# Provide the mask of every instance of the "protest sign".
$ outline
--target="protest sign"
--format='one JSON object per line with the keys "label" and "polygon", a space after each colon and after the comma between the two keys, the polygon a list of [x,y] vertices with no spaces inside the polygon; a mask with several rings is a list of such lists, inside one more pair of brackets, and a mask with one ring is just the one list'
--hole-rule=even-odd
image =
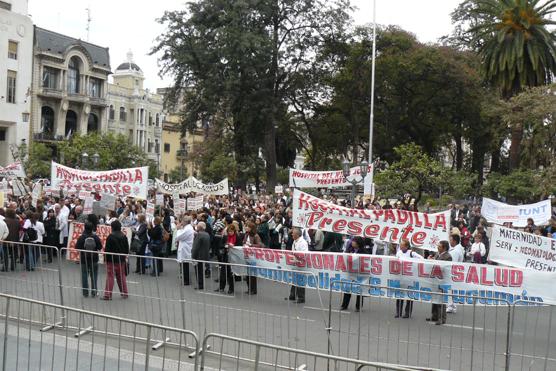
{"label": "protest sign", "polygon": [[99,206],[107,210],[115,210],[115,208],[116,196],[109,194],[102,194]]}
{"label": "protest sign", "polygon": [[328,201],[317,198],[296,189],[294,189],[292,208],[293,212],[293,225],[301,228],[315,229],[349,235],[366,237],[385,242],[399,243],[402,239],[406,239],[410,242],[411,246],[433,251],[437,249],[437,245],[440,240],[448,240],[449,232],[450,212],[446,211],[434,214],[430,214],[394,209],[369,210],[365,209],[352,209],[336,205]]}
{"label": "protest sign", "polygon": [[152,219],[154,216],[155,209],[155,205],[153,203],[149,202],[147,202],[146,211],[145,210],[146,217]]}
{"label": "protest sign", "polygon": [[[330,188],[350,186],[352,184],[345,179],[342,170],[332,171],[316,171],[298,170],[289,168],[289,186],[299,188]],[[354,167],[350,169],[349,180],[356,180],[361,181],[361,171],[360,167]],[[372,173],[373,169],[372,165],[369,165],[367,177],[372,181]]]}
{"label": "protest sign", "polygon": [[179,199],[175,204],[175,210],[178,215],[186,212],[186,199]]}
{"label": "protest sign", "polygon": [[282,185],[278,185],[276,186],[275,187],[275,194],[279,194],[283,193],[283,187]]}
{"label": "protest sign", "polygon": [[481,213],[488,222],[498,224],[511,223],[515,227],[523,227],[527,225],[527,219],[531,217],[536,225],[545,225],[551,217],[551,205],[550,200],[545,200],[534,204],[516,205],[511,205],[487,198],[483,198]]}
{"label": "protest sign", "polygon": [[[511,304],[520,300],[529,301],[529,305],[548,304],[556,304],[556,292],[553,288],[553,283],[556,279],[556,274],[525,269],[434,260],[422,260],[400,259],[389,256],[318,252],[300,252],[248,247],[234,247],[229,249],[230,263],[250,266],[232,268],[235,274],[256,276],[301,287],[316,288],[369,296],[416,300],[426,302],[467,304],[488,305],[499,305],[507,302]],[[402,292],[395,289],[408,289],[413,291]],[[444,294],[454,294],[453,298]],[[369,286],[362,287],[361,283]]]}
{"label": "protest sign", "polygon": [[41,195],[42,191],[42,186],[40,183],[36,183],[33,188],[32,192],[32,196],[31,205],[36,208],[37,206],[37,202]]}
{"label": "protest sign", "polygon": [[155,205],[162,206],[164,206],[164,195],[159,193],[157,193],[155,199]]}
{"label": "protest sign", "polygon": [[496,225],[494,225],[492,229],[491,241],[490,242],[489,260],[502,264],[514,267],[535,269],[539,271],[556,272],[556,239],[548,238]]}
{"label": "protest sign", "polygon": [[20,161],[17,161],[17,162],[10,164],[5,167],[0,167],[0,177],[9,178],[24,178],[26,177],[25,172],[23,166]]}
{"label": "protest sign", "polygon": [[127,197],[136,197],[145,199],[147,195],[148,167],[142,167],[112,170],[106,171],[89,171],[71,168],[52,162],[51,173],[51,186],[55,189],[60,189],[68,193],[76,193],[82,190],[96,193],[116,195]]}
{"label": "protest sign", "polygon": [[[69,226],[68,242],[67,245],[68,251],[66,255],[67,260],[76,261],[80,261],[80,254],[78,250],[76,250],[76,244],[78,239],[82,234],[84,230],[84,223],[72,222]],[[100,224],[97,226],[96,233],[100,239],[102,244],[102,251],[104,251],[106,240],[111,232],[111,227],[108,225],[104,225]],[[122,227],[122,232],[126,235],[129,244],[130,242],[131,244],[132,232],[131,228],[127,227]],[[101,254],[100,258],[101,258],[100,262],[104,263],[103,257]]]}
{"label": "protest sign", "polygon": [[93,196],[90,195],[85,198],[83,208],[83,213],[86,215],[93,213],[93,206],[94,200]]}
{"label": "protest sign", "polygon": [[198,196],[196,197],[191,197],[187,199],[187,210],[196,211],[202,208],[204,203],[203,198],[203,196]]}
{"label": "protest sign", "polygon": [[85,199],[91,195],[91,192],[85,191],[84,192],[83,190],[78,192],[78,197],[79,199],[84,201]]}
{"label": "protest sign", "polygon": [[3,195],[5,195],[4,191],[0,191],[0,207],[4,207],[5,200],[5,196]]}
{"label": "protest sign", "polygon": [[22,181],[18,179],[15,179],[11,181],[13,195],[19,197],[27,195],[29,192],[28,188],[23,181]]}
{"label": "protest sign", "polygon": [[166,183],[158,179],[155,179],[158,193],[159,192],[167,194],[172,194],[177,193],[181,195],[187,195],[192,192],[205,195],[227,195],[229,191],[228,179],[227,178],[216,184],[205,184],[199,180],[192,176],[180,183],[172,184]]}

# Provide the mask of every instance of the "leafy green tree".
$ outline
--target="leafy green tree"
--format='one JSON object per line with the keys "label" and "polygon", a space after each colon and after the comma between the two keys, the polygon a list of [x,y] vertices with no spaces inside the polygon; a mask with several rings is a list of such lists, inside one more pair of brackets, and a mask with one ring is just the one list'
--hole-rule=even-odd
{"label": "leafy green tree", "polygon": [[43,143],[36,142],[32,142],[29,148],[29,152],[24,163],[24,165],[27,177],[32,178],[50,178],[51,162],[53,158],[52,148],[51,148]]}
{"label": "leafy green tree", "polygon": [[233,149],[239,163],[244,162],[262,147],[266,162],[266,175],[269,188],[273,188],[276,180],[276,166],[277,162],[276,139],[277,128],[288,119],[287,97],[292,86],[290,82],[299,70],[312,63],[324,41],[342,30],[349,19],[345,10],[350,8],[348,1],[300,0],[249,0],[239,1],[217,0],[201,0],[187,5],[187,10],[164,13],[161,21],[168,29],[159,39],[152,53],[161,52],[162,73],[170,73],[176,78],[172,95],[184,97],[184,128],[190,128],[199,121],[222,122],[221,127],[228,126],[233,137]]}
{"label": "leafy green tree", "polygon": [[82,155],[85,151],[89,156],[88,168],[93,169],[92,158],[92,154],[99,153],[99,159],[96,170],[108,170],[138,166],[149,166],[149,177],[156,176],[156,163],[148,159],[148,155],[140,148],[130,143],[127,137],[120,134],[116,135],[112,133],[102,134],[94,133],[81,136],[74,136],[68,141],[61,142],[58,146],[59,157],[64,159],[63,164],[72,167],[82,167]]}
{"label": "leafy green tree", "polygon": [[[551,83],[556,72],[556,34],[546,27],[556,23],[549,18],[556,10],[556,0],[549,0],[541,4],[540,0],[468,0],[469,12],[481,21],[468,30],[472,37],[471,42],[478,46],[486,79],[495,86],[499,87],[503,98],[508,99],[521,91],[526,87],[538,86]],[[520,153],[524,127],[522,122],[514,122],[511,128],[511,143],[509,168],[514,169],[519,166]]]}

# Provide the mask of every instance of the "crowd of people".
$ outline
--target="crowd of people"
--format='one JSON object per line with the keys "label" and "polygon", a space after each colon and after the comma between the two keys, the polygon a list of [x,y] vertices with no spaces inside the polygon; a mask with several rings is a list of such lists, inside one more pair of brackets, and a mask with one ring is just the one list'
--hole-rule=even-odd
{"label": "crowd of people", "polygon": [[[112,210],[106,210],[105,215],[84,214],[82,200],[74,196],[60,197],[44,196],[32,201],[31,195],[17,198],[11,196],[5,207],[0,207],[0,240],[4,241],[0,258],[2,271],[12,271],[21,263],[27,271],[33,271],[41,258],[46,263],[52,263],[54,253],[65,250],[50,249],[46,246],[61,248],[68,246],[69,228],[71,222],[84,223],[84,229],[75,246],[80,252],[83,296],[111,300],[115,279],[123,299],[128,297],[126,276],[132,266],[135,274],[149,274],[156,277],[164,272],[164,260],[150,257],[173,257],[172,246],[176,246],[176,258],[180,265],[180,278],[183,285],[192,285],[202,291],[205,287],[205,279],[212,276],[219,282],[216,291],[233,295],[242,278],[234,275],[229,265],[206,264],[202,262],[230,262],[229,249],[234,246],[251,246],[300,251],[322,251],[395,256],[404,259],[433,259],[482,264],[494,264],[488,261],[489,243],[486,220],[482,216],[478,205],[450,205],[451,217],[450,241],[439,241],[437,253],[413,248],[406,239],[393,244],[361,237],[293,227],[291,198],[288,194],[248,196],[235,192],[230,196],[206,196],[202,209],[177,212],[172,197],[165,195],[164,204],[156,207],[154,215],[146,215],[147,200],[120,199]],[[98,225],[109,225],[112,231],[105,243],[106,281],[104,291],[97,287],[99,258],[102,244],[96,233]],[[417,211],[417,206],[409,196],[392,203],[366,202],[362,200],[355,206],[368,209],[395,208]],[[535,226],[532,219],[524,230],[556,239],[556,216],[545,226]],[[448,306],[434,304],[430,320],[440,325],[446,322],[446,313],[455,313],[457,308],[453,303]],[[396,300],[395,318],[411,318],[413,302],[409,300]],[[300,303],[305,303],[305,289],[293,286],[285,299]],[[257,295],[257,277],[248,275],[245,279],[246,295]],[[343,294],[340,310],[348,310],[351,294]],[[359,311],[363,305],[363,298],[357,295],[355,311]],[[122,230],[126,227],[132,230],[131,244]],[[345,205],[346,201],[331,196],[331,201]],[[135,255],[135,264],[130,264],[130,255]],[[432,212],[427,204],[425,212]],[[191,267],[191,259],[198,261]],[[155,199],[153,191],[150,196]]]}

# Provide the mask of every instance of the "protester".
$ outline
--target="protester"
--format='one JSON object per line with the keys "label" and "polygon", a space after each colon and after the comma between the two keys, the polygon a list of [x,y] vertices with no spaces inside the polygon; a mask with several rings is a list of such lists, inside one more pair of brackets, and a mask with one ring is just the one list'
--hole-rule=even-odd
{"label": "protester", "polygon": [[165,246],[165,242],[163,239],[163,228],[161,224],[161,219],[158,215],[153,219],[153,223],[149,223],[148,234],[150,241],[148,247],[152,254],[155,259],[153,259],[153,269],[150,276],[159,276],[163,271],[163,261],[161,258],[163,257]]}
{"label": "protester", "polygon": [[483,263],[483,258],[487,257],[486,256],[486,250],[485,246],[482,242],[482,235],[481,233],[477,233],[474,238],[474,242],[471,247],[469,253],[469,255],[472,259],[474,263],[478,263],[479,264]]}
{"label": "protester", "polygon": [[[452,261],[457,262],[463,262],[465,259],[465,252],[463,248],[460,243],[460,236],[455,234],[451,234],[449,242],[450,246],[449,249],[449,253],[452,258]],[[447,313],[456,313],[457,309],[455,303],[452,302],[447,305]]]}
{"label": "protester", "polygon": [[[445,304],[432,304],[431,317],[427,318],[426,321],[431,321],[435,323],[435,325],[441,325],[446,323],[446,311],[447,309]],[[434,258],[431,255],[430,259],[440,260],[445,261],[452,261],[452,258],[448,251],[449,249],[449,245],[448,241],[440,241],[437,247],[438,252]]]}
{"label": "protester", "polygon": [[[396,257],[400,259],[407,259],[422,260],[423,258],[421,255],[413,251],[412,251],[409,240],[404,239],[400,242],[399,249],[396,253]],[[408,300],[396,299],[396,310],[395,319],[400,317],[405,318],[410,318],[412,314],[413,306],[413,300]],[[407,295],[407,293],[402,293],[402,295]],[[405,302],[405,312],[403,309]],[[402,312],[404,313],[402,316]]]}
{"label": "protester", "polygon": [[197,287],[194,289],[203,290],[204,288],[204,262],[209,262],[210,241],[210,237],[206,230],[206,226],[205,222],[198,222],[196,227],[197,233],[194,239],[191,254],[193,260],[196,260],[195,266],[195,270],[197,281]]}
{"label": "protester", "polygon": [[[262,247],[261,237],[257,234],[257,228],[254,222],[249,222],[246,227],[246,229],[244,238],[243,245],[250,247]],[[257,277],[255,276],[248,275],[247,280],[248,289],[244,294],[251,295],[257,295]]]}
{"label": "protester", "polygon": [[[146,221],[146,218],[144,214],[138,214],[137,217],[135,226],[133,230],[133,241],[135,241],[135,245],[136,247],[133,252],[137,255],[136,264],[134,273],[139,274],[145,274],[146,270],[145,254],[148,242],[148,229]],[[134,242],[132,242],[132,247],[134,244]]]}
{"label": "protester", "polygon": [[105,245],[105,256],[107,275],[104,295],[100,298],[103,300],[112,300],[112,291],[114,283],[114,276],[115,276],[122,298],[126,299],[128,298],[128,294],[126,278],[126,264],[127,266],[126,256],[120,255],[119,254],[129,254],[129,243],[126,235],[121,230],[121,224],[118,220],[114,220],[110,225],[112,230],[111,234],[107,237]]}
{"label": "protester", "polygon": [[[45,229],[43,223],[39,221],[39,213],[29,211],[27,215],[28,215],[23,225],[23,242],[30,244],[42,244],[45,233]],[[25,248],[26,261],[25,266],[27,271],[34,270],[35,266],[40,258],[40,248],[30,245],[26,245]]]}
{"label": "protester", "polygon": [[[93,232],[93,224],[89,222],[85,222],[83,232],[76,242],[75,248],[80,250],[80,262],[82,278],[82,295],[85,297],[95,297],[97,294],[97,290],[98,268],[99,256],[98,252],[102,249],[102,244],[100,238]],[[89,277],[91,284],[89,293]]]}
{"label": "protester", "polygon": [[[307,242],[302,237],[302,231],[297,227],[292,229],[292,234],[293,240],[292,251],[303,252],[308,252],[308,246]],[[285,299],[296,301],[297,304],[305,303],[305,288],[294,284],[292,284],[289,297]],[[305,280],[308,278],[305,276]]]}
{"label": "protester", "polygon": [[194,240],[195,232],[191,224],[191,216],[183,216],[180,221],[178,221],[176,234],[175,238],[177,243],[178,243],[177,260],[180,264],[183,283],[185,285],[190,285],[190,271],[189,269],[190,263],[187,261],[192,259],[192,249]]}
{"label": "protester", "polygon": [[[371,253],[365,248],[365,240],[361,237],[354,237],[351,241],[350,245],[345,252],[349,254],[367,254]],[[351,297],[351,293],[344,293],[342,302],[340,310],[347,310],[350,302]],[[355,311],[359,312],[362,306],[363,302],[363,298],[361,295],[357,295],[356,302],[356,307]],[[360,287],[355,284],[350,287],[350,291],[360,291],[365,289],[365,287]]]}
{"label": "protester", "polygon": [[[229,255],[231,249],[235,246],[241,246],[241,240],[238,234],[236,225],[232,223],[226,227],[226,239],[223,250],[222,259],[222,263],[230,263]],[[219,288],[215,291],[225,292],[226,282],[228,282],[228,294],[234,294],[234,278],[232,272],[231,266],[226,264],[220,267]]]}

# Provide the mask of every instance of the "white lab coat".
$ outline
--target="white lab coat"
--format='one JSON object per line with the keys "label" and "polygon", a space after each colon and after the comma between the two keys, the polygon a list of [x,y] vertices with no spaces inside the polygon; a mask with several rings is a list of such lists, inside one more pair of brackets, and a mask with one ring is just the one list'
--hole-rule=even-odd
{"label": "white lab coat", "polygon": [[194,233],[193,225],[189,224],[183,228],[177,230],[175,238],[178,244],[177,253],[177,258],[178,262],[183,262],[188,259],[191,259],[191,254],[194,237],[195,231]]}

